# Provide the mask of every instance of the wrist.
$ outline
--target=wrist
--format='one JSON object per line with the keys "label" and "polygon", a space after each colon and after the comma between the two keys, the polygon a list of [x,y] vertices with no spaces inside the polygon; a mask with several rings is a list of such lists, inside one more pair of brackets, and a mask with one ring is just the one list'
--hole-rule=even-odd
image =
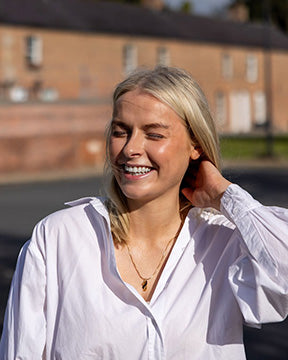
{"label": "wrist", "polygon": [[212,199],[213,197],[212,207],[219,211],[220,211],[221,201],[223,195],[226,190],[231,183],[231,182],[225,179],[223,181],[216,186],[213,190],[213,194]]}

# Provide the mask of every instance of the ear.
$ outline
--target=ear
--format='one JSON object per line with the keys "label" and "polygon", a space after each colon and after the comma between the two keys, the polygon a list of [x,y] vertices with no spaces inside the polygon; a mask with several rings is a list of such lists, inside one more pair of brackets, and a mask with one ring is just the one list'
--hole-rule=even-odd
{"label": "ear", "polygon": [[192,160],[196,160],[199,159],[203,152],[201,148],[202,147],[196,146],[192,146],[191,152],[190,156]]}

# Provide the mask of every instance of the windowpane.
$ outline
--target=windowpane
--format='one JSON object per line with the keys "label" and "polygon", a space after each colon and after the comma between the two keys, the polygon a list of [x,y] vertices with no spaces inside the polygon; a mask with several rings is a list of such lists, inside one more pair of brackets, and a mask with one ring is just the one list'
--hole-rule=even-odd
{"label": "windowpane", "polygon": [[220,126],[225,124],[227,120],[227,112],[226,99],[225,94],[221,92],[217,92],[216,95],[216,121],[219,126],[220,124]]}
{"label": "windowpane", "polygon": [[124,72],[126,75],[130,73],[136,69],[137,67],[137,50],[136,46],[129,44],[127,45],[125,45],[123,49],[123,58]]}
{"label": "windowpane", "polygon": [[226,79],[231,79],[233,76],[233,61],[232,56],[226,53],[222,55],[222,76]]}
{"label": "windowpane", "polygon": [[257,81],[258,77],[258,64],[257,57],[253,55],[247,55],[246,60],[246,78],[248,82],[253,83]]}
{"label": "windowpane", "polygon": [[26,39],[26,57],[28,65],[35,67],[38,67],[42,65],[43,57],[43,48],[42,39],[38,36],[31,35],[33,36],[28,36]]}
{"label": "windowpane", "polygon": [[266,110],[266,98],[264,93],[260,91],[259,92],[255,92],[253,96],[254,108],[254,114],[255,124],[258,125],[264,125],[266,121],[266,115],[267,117]]}
{"label": "windowpane", "polygon": [[157,50],[157,63],[160,65],[169,66],[170,64],[170,57],[169,50],[165,47],[159,47]]}

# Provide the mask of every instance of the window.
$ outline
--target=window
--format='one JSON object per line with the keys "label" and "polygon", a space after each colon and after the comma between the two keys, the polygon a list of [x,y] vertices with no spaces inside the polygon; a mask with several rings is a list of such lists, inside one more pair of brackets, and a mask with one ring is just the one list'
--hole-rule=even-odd
{"label": "window", "polygon": [[216,115],[216,121],[219,126],[223,125],[226,123],[227,119],[226,99],[225,95],[223,92],[217,92],[216,95]]}
{"label": "window", "polygon": [[2,69],[1,84],[6,83],[4,84],[8,85],[8,83],[12,86],[15,80],[16,76],[16,70],[14,58],[14,40],[13,36],[8,33],[6,33],[2,35],[2,40],[0,45],[0,49],[2,47],[1,55],[2,65]]}
{"label": "window", "polygon": [[255,125],[256,125],[260,126],[265,124],[266,122],[266,115],[267,117],[266,110],[266,98],[264,93],[260,91],[256,92],[255,92],[253,96],[254,113],[254,117]]}
{"label": "window", "polygon": [[231,79],[233,76],[233,60],[231,55],[226,53],[222,55],[222,74],[223,78],[227,79]]}
{"label": "window", "polygon": [[230,93],[230,100],[229,104],[230,112],[229,116],[230,124],[230,131],[234,133],[246,133],[251,131],[252,119],[251,109],[250,96],[249,92],[245,90],[240,90]]}
{"label": "window", "polygon": [[159,47],[158,46],[157,53],[157,64],[167,66],[171,65],[170,64],[170,57],[169,50],[165,47],[161,47],[163,46]]}
{"label": "window", "polygon": [[127,44],[129,45],[125,45],[123,49],[123,57],[124,73],[127,75],[133,71],[137,68],[137,47],[131,44]]}
{"label": "window", "polygon": [[257,81],[258,77],[258,60],[256,56],[251,54],[246,56],[246,78],[249,83],[254,83]]}
{"label": "window", "polygon": [[32,35],[26,37],[26,58],[28,66],[35,68],[39,68],[42,64],[43,58],[43,46],[42,39],[38,36]]}

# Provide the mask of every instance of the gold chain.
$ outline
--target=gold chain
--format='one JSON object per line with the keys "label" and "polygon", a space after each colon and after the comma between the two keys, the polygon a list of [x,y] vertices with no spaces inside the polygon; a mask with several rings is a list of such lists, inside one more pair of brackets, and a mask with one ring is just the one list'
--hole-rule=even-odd
{"label": "gold chain", "polygon": [[126,243],[127,248],[130,259],[134,267],[136,272],[141,279],[143,280],[141,285],[144,292],[145,290],[146,292],[148,285],[148,281],[152,279],[158,272],[161,266],[166,254],[166,252],[171,242],[176,240],[179,234],[182,227],[182,223],[176,234],[173,238],[169,240],[164,250],[163,250],[161,258],[156,268],[150,277],[143,277],[140,273],[133,259],[129,245]]}

